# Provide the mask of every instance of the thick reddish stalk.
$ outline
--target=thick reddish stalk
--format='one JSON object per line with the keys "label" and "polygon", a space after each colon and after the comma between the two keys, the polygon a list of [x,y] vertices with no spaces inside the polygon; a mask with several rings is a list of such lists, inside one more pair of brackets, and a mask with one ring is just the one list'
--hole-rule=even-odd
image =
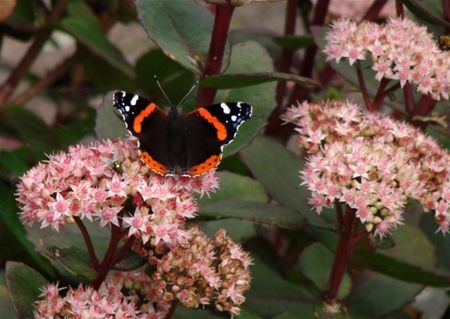
{"label": "thick reddish stalk", "polygon": [[42,48],[48,39],[52,31],[52,23],[58,20],[62,15],[68,0],[58,0],[45,26],[39,30],[35,37],[33,42],[19,63],[14,69],[0,88],[0,104],[6,103],[21,80],[28,72],[32,64],[41,51]]}
{"label": "thick reddish stalk", "polygon": [[378,19],[379,14],[387,2],[387,0],[375,0],[374,2],[368,10],[363,18],[363,20],[365,20],[374,21],[377,17]]}
{"label": "thick reddish stalk", "polygon": [[408,116],[412,118],[415,114],[415,108],[413,94],[412,87],[410,83],[406,83],[403,88],[404,97],[405,103],[405,108],[407,112]]}
{"label": "thick reddish stalk", "polygon": [[355,215],[355,211],[351,209],[347,209],[345,216],[341,216],[339,219],[339,227],[340,233],[337,250],[336,251],[331,272],[328,283],[328,289],[325,295],[325,301],[329,303],[333,303],[336,301],[341,283],[346,271],[355,246],[358,242],[364,238],[366,238],[368,233],[365,231],[357,233],[357,228],[359,221]]}
{"label": "thick reddish stalk", "polygon": [[98,273],[99,270],[99,262],[96,255],[91,239],[87,230],[85,226],[81,220],[78,216],[74,216],[74,219],[76,223],[80,230],[87,247],[90,258],[94,268]]}
{"label": "thick reddish stalk", "polygon": [[402,18],[404,17],[403,2],[402,0],[397,0],[395,1],[396,5],[396,12],[398,17],[402,17]]}
{"label": "thick reddish stalk", "polygon": [[[234,8],[230,3],[222,5],[216,5],[215,17],[211,39],[207,61],[202,77],[212,75],[219,74],[221,70],[224,52],[227,41],[228,32]],[[200,87],[197,96],[197,105],[200,106],[210,104],[213,102],[217,90],[214,88]]]}

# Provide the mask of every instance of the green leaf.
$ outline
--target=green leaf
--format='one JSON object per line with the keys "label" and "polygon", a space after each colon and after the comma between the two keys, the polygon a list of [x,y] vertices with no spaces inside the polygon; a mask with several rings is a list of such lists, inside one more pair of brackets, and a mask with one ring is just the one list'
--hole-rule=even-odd
{"label": "green leaf", "polygon": [[111,139],[115,138],[124,137],[128,135],[126,127],[121,119],[114,109],[113,104],[113,96],[114,92],[109,92],[105,96],[101,107],[97,109],[97,114],[95,122],[95,133],[99,139]]}
{"label": "green leaf", "polygon": [[243,201],[231,201],[223,201],[204,206],[200,208],[200,215],[204,217],[209,217],[217,219],[224,218],[234,218],[252,221],[259,224],[276,225],[282,228],[293,229],[300,229],[304,222],[304,218],[295,210],[285,207],[272,204],[266,204],[257,202]]}
{"label": "green leaf", "polygon": [[[333,263],[334,256],[332,252],[322,244],[318,243],[314,243],[304,249],[300,257],[298,265],[304,275],[308,278],[324,293],[328,287],[328,283]],[[341,299],[345,298],[351,291],[351,281],[349,275],[345,273],[343,280],[339,289],[338,298]]]}
{"label": "green leaf", "polygon": [[8,262],[6,265],[6,280],[10,297],[19,318],[29,318],[33,317],[33,304],[39,297],[41,293],[40,288],[46,284],[47,284],[47,280],[43,276],[33,269],[21,263],[13,262]]}
{"label": "green leaf", "polygon": [[60,268],[60,267],[72,275],[79,278],[83,278],[87,280],[92,280],[96,278],[96,273],[92,266],[90,258],[85,249],[81,249],[76,247],[64,248],[60,248],[49,246],[48,251],[54,252],[46,256],[53,261],[56,267]]}
{"label": "green leaf", "polygon": [[4,271],[0,271],[0,318],[17,319],[18,319],[18,317],[14,309],[13,305],[9,296],[7,286],[6,287],[5,275]]}
{"label": "green leaf", "polygon": [[229,218],[231,219],[225,219],[217,220],[202,222],[197,222],[196,225],[199,226],[202,231],[211,238],[218,230],[222,229],[226,230],[228,236],[232,238],[236,242],[243,242],[257,235],[257,231],[254,222],[250,221],[235,219]]}
{"label": "green leaf", "polygon": [[91,51],[104,59],[113,66],[118,69],[130,78],[134,78],[134,70],[124,58],[121,52],[114,46],[110,43],[98,24],[93,21],[91,16],[73,16],[63,19],[60,23],[60,27],[65,31],[74,36],[77,40]]}
{"label": "green leaf", "polygon": [[313,45],[314,43],[313,38],[309,35],[303,35],[301,36],[281,36],[275,37],[274,36],[273,41],[282,47],[285,48],[293,50]]}
{"label": "green leaf", "polygon": [[348,299],[348,306],[351,318],[354,319],[380,318],[384,315],[392,311],[400,308],[408,302],[410,302],[423,287],[419,285],[405,282],[384,275],[367,272],[363,277],[365,280],[355,287]]}
{"label": "green leaf", "polygon": [[264,186],[269,194],[275,198],[280,204],[300,212],[303,217],[306,218],[309,223],[323,227],[327,226],[324,220],[317,214],[311,211],[307,201],[310,195],[306,188],[300,185],[299,171],[303,168],[304,162],[294,154],[289,151],[282,145],[270,138],[261,136],[257,138],[246,148],[241,153],[241,158],[247,165],[252,173]]}
{"label": "green leaf", "polygon": [[[450,28],[450,22],[449,22],[443,18],[443,13],[441,9],[440,12],[436,12],[436,10],[430,10],[431,5],[429,0],[426,6],[421,1],[415,0],[405,0],[404,2],[408,9],[410,11],[416,16],[425,21],[432,24],[441,26],[445,28]],[[439,4],[438,7],[442,9],[442,5]]]}
{"label": "green leaf", "polygon": [[13,151],[0,151],[0,168],[2,168],[17,176],[22,175],[28,168],[27,161],[29,160],[30,156],[28,149],[24,146]]}
{"label": "green leaf", "polygon": [[252,73],[229,73],[210,76],[206,77],[200,81],[200,84],[209,87],[221,89],[229,89],[257,85],[263,83],[283,80],[284,81],[292,81],[302,87],[309,88],[320,88],[320,83],[311,79],[293,74],[277,72],[254,72]]}
{"label": "green leaf", "polygon": [[265,264],[260,260],[255,257],[254,266],[251,267],[252,279],[251,289],[246,295],[247,300],[245,304],[246,308],[255,313],[267,318],[288,312],[299,314],[305,319],[314,318],[311,303],[315,296],[301,286],[286,280],[279,274]]}
{"label": "green leaf", "polygon": [[438,269],[448,272],[450,271],[450,236],[445,236],[441,234],[436,234],[436,230],[437,226],[434,216],[431,214],[424,214],[420,221],[420,227],[424,232],[427,236],[431,243],[432,242],[437,253],[437,265]]}
{"label": "green leaf", "polygon": [[7,105],[2,107],[4,111],[2,120],[3,124],[9,126],[17,132],[26,144],[35,149],[39,149],[40,152],[49,152],[55,147],[55,143],[50,133],[50,130],[46,123],[32,112],[20,106],[12,105]]}
{"label": "green leaf", "polygon": [[440,275],[433,272],[425,270],[419,267],[378,253],[359,250],[353,255],[353,260],[378,273],[382,274],[408,282],[416,284],[438,287],[450,287],[450,278],[446,276]]}
{"label": "green leaf", "polygon": [[[249,143],[261,130],[267,123],[267,119],[271,113],[275,105],[275,83],[267,83],[248,87],[229,90],[222,90],[218,92],[215,101],[216,103],[234,101],[245,101],[253,106],[253,111],[252,118],[241,126],[234,142],[225,148],[224,156],[226,157],[236,153]],[[233,46],[232,50],[231,63],[227,70],[227,73],[250,72],[267,72],[272,70],[273,62],[263,47],[255,42],[247,42]]]}
{"label": "green leaf", "polygon": [[391,257],[401,261],[407,263],[426,269],[433,269],[436,264],[436,252],[432,244],[421,230],[409,224],[405,224],[404,226],[400,227],[393,233],[392,238],[396,245],[390,249],[381,250],[380,253]]}
{"label": "green leaf", "polygon": [[139,18],[150,38],[156,43],[169,58],[182,65],[197,74],[201,74],[201,66],[205,63],[208,52],[213,22],[213,16],[206,8],[191,0],[173,0],[169,1],[151,0],[136,0],[136,6]]}
{"label": "green leaf", "polygon": [[62,125],[56,131],[56,135],[58,139],[59,145],[63,148],[78,142],[85,136],[90,133],[92,133],[95,125],[95,117],[96,113],[92,110],[85,118],[75,120]]}
{"label": "green leaf", "polygon": [[189,90],[195,82],[195,78],[192,72],[169,58],[160,49],[155,49],[148,52],[138,59],[135,68],[138,82],[138,86],[141,92],[145,93],[145,96],[150,97],[160,105],[167,105],[168,103],[162,92],[157,85],[153,76],[157,76],[158,79],[167,95],[175,105],[180,101]]}
{"label": "green leaf", "polygon": [[11,233],[14,237],[15,241],[17,241],[26,252],[28,256],[35,264],[42,271],[49,277],[54,277],[54,272],[46,260],[36,252],[31,244],[26,237],[26,234],[22,225],[19,220],[18,211],[12,191],[0,183],[0,219],[2,223]]}
{"label": "green leaf", "polygon": [[223,201],[233,200],[261,202],[261,203],[268,202],[269,199],[262,185],[258,181],[248,177],[221,170],[218,174],[220,188],[209,196],[203,196],[198,201],[200,207]]}

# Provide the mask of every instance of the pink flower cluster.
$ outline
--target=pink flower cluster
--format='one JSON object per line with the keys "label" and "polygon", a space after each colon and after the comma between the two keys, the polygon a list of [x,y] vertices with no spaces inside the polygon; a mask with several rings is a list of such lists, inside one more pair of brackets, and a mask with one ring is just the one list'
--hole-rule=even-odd
{"label": "pink flower cluster", "polygon": [[319,104],[306,102],[290,107],[283,116],[284,120],[295,124],[300,135],[298,142],[310,154],[306,165],[301,173],[304,182],[312,193],[311,203],[319,214],[324,206],[329,207],[336,201],[344,203],[354,210],[357,216],[369,232],[373,230],[376,235],[383,236],[402,223],[402,216],[408,197],[420,201],[425,210],[433,211],[441,232],[448,232],[450,225],[450,154],[436,143],[434,139],[425,135],[418,129],[408,124],[395,121],[377,114],[363,114],[357,106],[349,102],[332,101]]}
{"label": "pink flower cluster", "polygon": [[449,99],[450,89],[450,51],[443,51],[439,48],[426,28],[406,18],[390,19],[386,25],[380,25],[372,22],[364,21],[358,24],[347,19],[342,19],[334,21],[331,29],[326,38],[327,43],[323,51],[329,60],[335,59],[338,63],[342,58],[347,58],[351,66],[357,60],[365,60],[369,54],[372,60],[372,68],[376,73],[375,78],[379,81],[383,78],[400,81],[402,87],[408,82],[416,85],[419,92],[425,95],[429,94],[434,100]]}
{"label": "pink flower cluster", "polygon": [[195,178],[171,177],[164,178],[151,172],[140,160],[136,148],[136,140],[131,139],[99,142],[87,146],[79,145],[70,147],[68,151],[49,156],[48,160],[37,165],[25,174],[18,185],[17,199],[21,210],[21,218],[26,224],[41,223],[41,227],[50,226],[57,231],[66,223],[74,223],[73,217],[85,218],[91,221],[98,220],[102,227],[112,224],[117,226],[121,225],[127,228],[129,236],[134,235],[142,238],[143,242],[151,241],[154,245],[160,242],[171,244],[183,243],[188,239],[184,224],[186,219],[194,217],[197,210],[197,205],[192,193],[205,194],[217,188],[218,180],[214,172]]}
{"label": "pink flower cluster", "polygon": [[59,318],[94,318],[99,319],[106,318],[110,319],[114,318],[121,319],[125,318],[132,319],[159,319],[165,318],[170,309],[171,304],[163,301],[157,303],[151,300],[154,287],[149,277],[144,273],[136,273],[118,272],[113,275],[108,277],[98,290],[80,285],[77,289],[69,288],[64,297],[60,295],[60,291],[64,288],[59,288],[57,284],[50,284],[45,287],[42,295],[43,299],[37,301],[35,307],[34,316],[36,319]]}
{"label": "pink flower cluster", "polygon": [[229,238],[224,230],[219,230],[211,240],[195,226],[189,229],[190,236],[187,244],[169,248],[162,245],[155,247],[148,247],[148,244],[136,243],[133,248],[138,253],[147,258],[149,264],[155,268],[155,272],[152,274],[153,284],[159,288],[156,292],[156,298],[161,298],[165,302],[176,300],[185,307],[196,308],[213,303],[216,309],[220,311],[227,311],[233,315],[240,312],[239,305],[245,301],[244,292],[250,288],[250,278],[249,267],[251,263],[251,259],[247,253],[243,251],[241,247]]}

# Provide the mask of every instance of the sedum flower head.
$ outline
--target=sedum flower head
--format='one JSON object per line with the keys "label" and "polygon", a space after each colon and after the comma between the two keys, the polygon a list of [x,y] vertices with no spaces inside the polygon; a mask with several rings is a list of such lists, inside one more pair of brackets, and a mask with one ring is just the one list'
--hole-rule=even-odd
{"label": "sedum flower head", "polygon": [[356,211],[356,215],[369,231],[381,236],[389,232],[402,222],[404,209],[408,198],[420,201],[426,211],[433,211],[441,232],[448,232],[450,224],[450,154],[438,145],[432,138],[425,135],[418,129],[408,124],[396,121],[377,114],[363,114],[356,105],[349,102],[332,101],[319,104],[305,102],[291,107],[283,116],[284,121],[296,124],[299,135],[298,142],[309,155],[307,162],[301,174],[305,184],[312,193],[310,202],[319,214],[323,207],[330,207],[336,201],[344,203]]}
{"label": "sedum flower head", "polygon": [[364,21],[358,24],[347,19],[340,19],[333,22],[330,32],[326,36],[327,43],[323,51],[329,60],[335,59],[337,63],[344,58],[348,59],[351,66],[357,60],[364,60],[370,56],[372,63],[372,68],[376,73],[375,78],[379,81],[384,78],[399,81],[402,87],[408,82],[415,85],[420,93],[430,95],[436,100],[449,99],[450,89],[450,52],[441,50],[435,42],[432,35],[427,31],[426,27],[406,18],[391,19],[383,26],[372,22]]}
{"label": "sedum flower head", "polygon": [[85,287],[81,285],[77,289],[69,288],[64,296],[59,295],[61,290],[57,284],[50,284],[44,287],[41,300],[37,301],[35,305],[34,317],[37,319],[56,318],[106,318],[110,319],[114,318],[121,319],[125,318],[134,319],[154,319],[165,318],[168,313],[170,308],[170,304],[163,301],[155,302],[151,299],[153,292],[150,278],[145,273],[139,272],[118,272],[113,275],[109,276],[97,291],[90,287]]}
{"label": "sedum flower head", "polygon": [[160,288],[155,293],[165,301],[178,300],[183,306],[191,308],[212,304],[220,311],[226,311],[232,314],[239,314],[239,305],[245,301],[244,292],[250,288],[250,277],[249,268],[251,261],[248,253],[244,252],[240,246],[232,241],[223,230],[218,231],[211,240],[195,226],[189,229],[189,239],[186,244],[173,247],[162,245],[151,247],[137,243],[132,248],[141,255],[146,257],[151,265],[156,269],[152,276],[153,284]]}
{"label": "sedum flower head", "polygon": [[105,141],[94,143],[88,146],[80,145],[70,147],[67,152],[62,152],[49,156],[48,160],[39,164],[26,173],[19,182],[17,199],[21,210],[21,219],[27,224],[40,223],[42,228],[50,226],[57,231],[66,223],[73,223],[73,217],[99,221],[102,227],[112,224],[118,226],[120,221],[128,230],[128,235],[142,238],[143,242],[151,241],[155,245],[161,242],[175,244],[186,241],[187,235],[184,225],[186,219],[194,217],[197,210],[197,205],[192,193],[207,194],[218,187],[218,177],[213,173],[194,178],[178,177],[162,177],[151,172],[139,159],[135,139],[130,138],[125,140]]}

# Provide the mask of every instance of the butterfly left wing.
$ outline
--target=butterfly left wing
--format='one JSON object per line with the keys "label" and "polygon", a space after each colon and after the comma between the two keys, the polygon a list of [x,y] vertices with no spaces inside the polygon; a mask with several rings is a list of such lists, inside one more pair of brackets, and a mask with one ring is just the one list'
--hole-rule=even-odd
{"label": "butterfly left wing", "polygon": [[183,119],[185,128],[186,158],[185,164],[182,168],[186,175],[195,176],[204,174],[218,166],[222,158],[223,146],[232,142],[241,124],[250,118],[252,114],[252,108],[249,104],[242,102],[235,102],[231,103],[221,103],[199,108],[189,114]]}
{"label": "butterfly left wing", "polygon": [[113,105],[120,113],[130,133],[134,136],[138,138],[139,144],[139,153],[142,160],[151,170],[161,175],[166,175],[170,173],[171,169],[170,164],[167,160],[168,148],[167,133],[167,115],[154,103],[146,99],[135,94],[119,91],[114,94],[113,101]]}

